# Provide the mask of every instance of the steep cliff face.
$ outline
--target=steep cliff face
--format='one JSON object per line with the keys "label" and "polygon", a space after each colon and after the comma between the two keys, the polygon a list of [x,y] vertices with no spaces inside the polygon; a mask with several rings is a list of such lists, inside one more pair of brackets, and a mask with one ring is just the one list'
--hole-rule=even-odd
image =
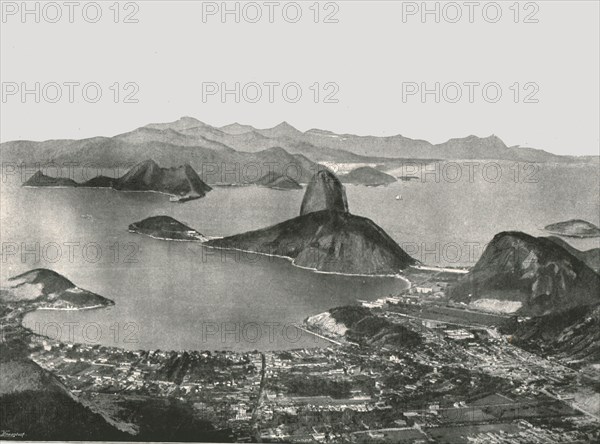
{"label": "steep cliff face", "polygon": [[472,302],[483,298],[499,300],[518,301],[522,303],[521,312],[537,314],[560,311],[575,306],[598,302],[600,298],[600,276],[580,260],[559,245],[545,238],[538,238],[519,232],[505,232],[495,236],[473,269],[451,289],[451,296],[457,300]]}
{"label": "steep cliff face", "polygon": [[327,170],[321,170],[315,174],[309,183],[301,205],[300,216],[313,212],[327,210],[345,212],[349,211],[345,190],[339,179],[331,172]]}

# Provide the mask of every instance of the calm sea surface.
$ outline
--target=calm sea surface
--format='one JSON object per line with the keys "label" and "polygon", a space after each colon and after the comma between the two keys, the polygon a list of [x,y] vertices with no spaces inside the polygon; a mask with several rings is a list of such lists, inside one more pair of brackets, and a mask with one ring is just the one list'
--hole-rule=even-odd
{"label": "calm sea surface", "polygon": [[[327,344],[296,328],[306,317],[337,306],[397,293],[407,285],[401,279],[348,277],[315,273],[292,266],[288,260],[207,249],[195,243],[161,241],[127,232],[128,224],[155,215],[169,215],[208,236],[224,236],[264,227],[297,216],[304,191],[285,192],[253,187],[217,187],[205,198],[183,204],[170,203],[167,196],[150,193],[122,193],[109,190],[81,189],[22,189],[17,182],[2,183],[1,197],[2,279],[36,268],[50,268],[66,276],[77,285],[116,301],[114,308],[73,312],[39,311],[26,315],[25,326],[51,337],[135,349],[209,349],[250,350],[286,349]],[[431,265],[473,265],[485,246],[498,231],[519,230],[538,236],[547,234],[540,230],[547,224],[578,217],[599,225],[599,175],[597,166],[541,166],[532,184],[517,180],[509,164],[502,164],[502,178],[490,182],[480,173],[469,178],[465,167],[461,179],[453,183],[429,175],[425,181],[398,182],[386,188],[346,187],[351,212],[374,220],[416,259]],[[599,247],[597,239],[568,241],[580,249]]]}

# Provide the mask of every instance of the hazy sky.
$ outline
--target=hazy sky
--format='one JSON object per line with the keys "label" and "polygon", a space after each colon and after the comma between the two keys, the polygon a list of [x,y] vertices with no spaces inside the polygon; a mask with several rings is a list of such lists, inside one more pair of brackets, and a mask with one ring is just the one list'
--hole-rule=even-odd
{"label": "hazy sky", "polygon": [[[1,120],[1,141],[24,139],[79,138],[122,133],[151,122],[173,121],[186,114],[216,126],[237,122],[268,128],[284,120],[302,130],[318,127],[341,133],[384,135],[400,134],[437,143],[471,134],[486,136],[496,134],[509,145],[531,146],[562,154],[598,154],[600,142],[599,1],[570,1],[524,2],[511,10],[512,2],[499,2],[502,15],[496,22],[497,7],[478,1],[471,11],[462,1],[451,4],[428,2],[428,9],[440,8],[439,24],[434,14],[420,15],[421,2],[323,2],[315,9],[312,2],[299,2],[302,15],[295,24],[297,6],[291,2],[240,4],[229,2],[229,9],[240,8],[240,24],[234,14],[220,16],[221,2],[138,2],[120,5],[118,18],[111,2],[101,3],[102,16],[94,23],[97,11],[87,2],[79,2],[69,23],[69,8],[61,2],[40,8],[40,24],[33,13],[22,17],[20,2],[3,2],[0,70],[3,90]],[[239,104],[234,95],[206,94],[215,85],[233,89],[240,82]],[[413,87],[434,89],[439,81],[440,104],[432,92],[423,98]],[[37,81],[41,92],[21,96],[23,87],[34,90]],[[132,93],[139,103],[124,103],[126,95]],[[69,82],[80,83],[72,87],[73,103],[69,103]],[[329,93],[339,103],[323,103]],[[103,94],[96,103],[91,103],[98,89]],[[123,23],[128,15],[139,23]],[[327,16],[339,23],[324,23]],[[273,92],[273,103],[269,102],[269,87]],[[257,83],[263,96],[257,100]],[[457,84],[463,94],[457,100]],[[299,91],[303,96],[292,104]]]}

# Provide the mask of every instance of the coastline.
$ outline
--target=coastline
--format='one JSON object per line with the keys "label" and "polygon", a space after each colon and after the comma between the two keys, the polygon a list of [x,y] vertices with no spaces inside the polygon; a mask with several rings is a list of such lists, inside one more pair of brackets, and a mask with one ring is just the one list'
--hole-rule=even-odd
{"label": "coastline", "polygon": [[30,310],[27,312],[38,311],[81,311],[97,309],[103,308],[107,308],[112,306],[115,304],[112,304],[108,305],[98,305],[86,307],[76,308],[71,308],[49,307],[37,307]]}
{"label": "coastline", "polygon": [[302,266],[295,263],[295,259],[287,256],[258,252],[236,248],[220,247],[209,245],[205,245],[205,242],[201,242],[203,247],[219,250],[239,251],[263,256],[279,258],[287,260],[295,267],[321,274],[337,275],[341,276],[352,277],[386,278],[394,278],[402,280],[406,282],[410,288],[413,284],[407,278],[399,273],[397,274],[358,274],[335,272],[325,271],[319,270],[315,268]]}
{"label": "coastline", "polygon": [[552,235],[562,237],[577,239],[593,239],[600,238],[600,234],[591,234],[587,235],[583,234],[582,235],[574,234],[568,234],[560,232],[549,230],[548,230],[544,228],[541,230]]}
{"label": "coastline", "polygon": [[206,240],[194,239],[181,239],[165,238],[156,236],[138,231],[129,229],[128,232],[131,233],[146,236],[153,239],[158,240],[164,241],[181,242],[194,242],[203,243],[208,241],[209,240],[213,240],[209,238],[206,238]]}
{"label": "coastline", "polygon": [[[26,326],[24,324],[24,319],[27,314],[32,313],[36,311],[81,311],[98,309],[110,307],[114,305],[114,301],[111,305],[98,305],[86,307],[76,308],[68,308],[46,307],[29,307],[22,309],[24,311],[14,310],[18,312],[14,318],[17,322],[18,327],[22,329],[29,334],[36,337],[46,339],[53,339],[48,336],[43,335],[35,332]],[[68,343],[70,342],[60,341],[58,342],[64,343]]]}
{"label": "coastline", "polygon": [[177,200],[173,200],[170,202],[179,203],[184,203],[193,200],[199,199],[204,197],[207,195],[190,197],[188,196],[180,196],[164,192],[153,190],[120,190],[110,187],[95,187],[79,185],[75,186],[44,186],[22,185],[21,188],[40,189],[75,189],[77,188],[86,189],[107,190],[115,192],[124,193],[153,193],[168,196],[173,198],[177,198]]}

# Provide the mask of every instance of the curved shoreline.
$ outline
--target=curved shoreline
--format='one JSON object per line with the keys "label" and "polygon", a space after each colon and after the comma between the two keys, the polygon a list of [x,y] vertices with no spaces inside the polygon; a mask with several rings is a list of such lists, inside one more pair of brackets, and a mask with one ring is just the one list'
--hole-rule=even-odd
{"label": "curved shoreline", "polygon": [[105,190],[122,193],[151,193],[164,195],[166,196],[178,198],[178,199],[171,202],[179,203],[177,202],[185,203],[185,202],[202,198],[206,196],[206,194],[203,196],[195,196],[191,197],[181,196],[176,195],[154,190],[120,190],[110,187],[95,187],[79,185],[75,186],[44,186],[22,185],[21,188],[40,189],[86,189]]}
{"label": "curved shoreline", "polygon": [[325,271],[319,270],[315,268],[302,266],[295,263],[295,259],[287,256],[258,252],[236,248],[211,246],[212,245],[205,245],[205,242],[200,242],[203,247],[219,250],[237,251],[269,257],[273,257],[287,260],[295,267],[321,274],[336,275],[348,277],[358,277],[381,278],[394,278],[402,280],[406,282],[410,288],[413,284],[406,277],[400,274],[358,274],[335,272]]}
{"label": "curved shoreline", "polygon": [[142,235],[157,240],[165,241],[180,242],[194,242],[203,243],[208,241],[213,239],[208,238],[206,240],[194,239],[181,239],[165,238],[156,236],[138,231],[129,229],[128,232],[134,234]]}
{"label": "curved shoreline", "polygon": [[37,307],[27,312],[28,313],[34,311],[81,311],[97,309],[103,308],[107,308],[112,306],[115,304],[110,304],[112,305],[98,305],[86,307],[76,308],[70,308],[48,307]]}
{"label": "curved shoreline", "polygon": [[410,289],[413,283],[400,273],[396,274],[368,274],[348,273],[325,271],[319,270],[315,268],[302,266],[295,263],[295,259],[288,256],[279,255],[253,251],[236,248],[212,246],[213,245],[206,245],[207,242],[213,240],[223,239],[223,236],[204,236],[208,239],[204,241],[197,239],[181,239],[165,238],[152,235],[133,230],[128,230],[130,233],[143,235],[156,240],[166,241],[199,243],[203,247],[217,250],[230,251],[238,251],[263,256],[284,259],[290,262],[295,267],[321,274],[335,275],[349,277],[391,278],[394,278],[404,280],[408,285]]}

